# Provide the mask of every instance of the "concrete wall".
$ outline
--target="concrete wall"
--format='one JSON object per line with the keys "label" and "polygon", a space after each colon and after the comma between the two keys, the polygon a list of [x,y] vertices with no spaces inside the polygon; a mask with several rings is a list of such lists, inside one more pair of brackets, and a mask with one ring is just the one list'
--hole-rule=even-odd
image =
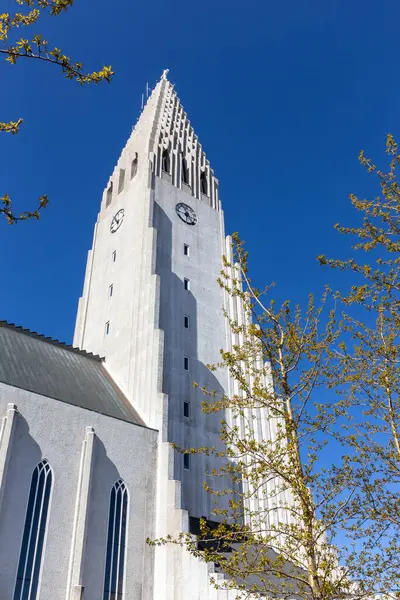
{"label": "concrete wall", "polygon": [[11,440],[10,457],[4,483],[0,523],[0,598],[11,599],[15,583],[32,472],[39,461],[46,457],[53,470],[53,483],[44,553],[40,590],[40,600],[65,600],[70,567],[71,550],[76,510],[76,501],[83,442],[87,425],[94,428],[93,460],[88,504],[86,538],[84,546],[81,581],[73,580],[69,598],[80,597],[73,595],[76,584],[83,584],[85,600],[98,600],[103,594],[108,515],[112,485],[121,477],[126,483],[129,493],[125,597],[149,600],[153,597],[153,550],[145,544],[146,536],[154,536],[157,432],[108,417],[0,383],[0,415],[5,414],[8,402],[14,403],[19,407]]}
{"label": "concrete wall", "polygon": [[[226,325],[222,310],[224,298],[217,282],[221,269],[224,249],[224,225],[218,197],[215,177],[170,83],[163,79],[153,93],[123,151],[111,179],[113,183],[113,200],[107,207],[105,191],[94,235],[93,247],[89,254],[83,296],[80,301],[74,343],[87,350],[106,357],[105,366],[147,424],[160,430],[161,442],[174,442],[183,447],[216,446],[219,442],[218,431],[222,415],[207,416],[201,411],[202,393],[192,387],[193,380],[221,394],[227,387],[227,375],[225,370],[210,374],[206,364],[218,362],[220,349],[226,347]],[[183,482],[182,506],[193,516],[211,516],[212,497],[201,486],[217,463],[212,457],[192,456],[190,470],[183,470],[183,455],[175,453],[172,478]],[[198,223],[192,227],[182,222],[175,210],[178,202],[188,203],[198,214]],[[181,184],[179,164],[184,145],[187,159],[193,164],[190,186]],[[160,158],[166,143],[171,156],[171,174],[161,173]],[[114,234],[109,230],[113,215],[124,209],[124,221]],[[207,173],[210,198],[199,193],[199,179],[202,172]],[[129,180],[129,164],[136,153],[138,157],[138,172],[134,179]],[[125,187],[118,195],[119,169],[125,169]],[[183,417],[183,401],[190,401],[190,418]],[[183,290],[184,277],[190,278],[190,291]],[[184,315],[190,317],[190,329],[184,329]],[[184,355],[190,359],[189,371],[184,371]],[[190,256],[184,256],[184,242],[190,245]],[[109,287],[113,284],[113,296],[109,298]],[[109,322],[109,333],[105,336],[105,324]],[[115,250],[117,258],[114,263],[112,257]],[[217,480],[219,488],[225,484]]]}
{"label": "concrete wall", "polygon": [[[226,348],[225,320],[222,312],[224,297],[217,280],[222,267],[223,215],[206,204],[160,178],[154,177],[154,213],[153,224],[157,232],[157,252],[156,271],[160,278],[160,314],[159,325],[164,333],[163,392],[168,395],[168,440],[184,448],[220,445],[219,434],[221,414],[207,415],[201,410],[201,404],[205,397],[201,390],[193,387],[194,381],[211,391],[221,394],[227,389],[227,371],[219,369],[212,374],[206,365],[217,363],[220,359],[220,349]],[[218,464],[215,458],[199,454],[190,456],[190,470],[183,469],[183,454],[175,453],[174,478],[182,481],[183,497],[183,508],[188,510],[191,516],[212,518],[212,496],[203,489],[202,484],[205,480],[221,488],[224,484],[222,480],[206,476]],[[176,205],[181,202],[188,204],[197,213],[198,221],[193,227],[184,223],[176,213]],[[186,419],[183,410],[185,400],[190,402],[190,416]],[[189,357],[189,371],[184,370],[184,356]],[[184,290],[184,278],[189,279],[189,290]],[[189,316],[189,330],[184,325],[184,316]],[[189,245],[189,257],[184,254],[184,244]]]}

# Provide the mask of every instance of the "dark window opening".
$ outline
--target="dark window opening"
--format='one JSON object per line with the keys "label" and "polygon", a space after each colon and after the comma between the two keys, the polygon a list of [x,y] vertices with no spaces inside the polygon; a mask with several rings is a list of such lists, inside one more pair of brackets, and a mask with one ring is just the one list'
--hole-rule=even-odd
{"label": "dark window opening", "polygon": [[52,473],[51,468],[47,460],[42,460],[35,468],[32,475],[22,543],[18,567],[16,584],[14,594],[14,600],[19,600],[22,598],[32,600],[36,600],[37,596],[45,535],[47,523],[50,495],[52,483]]}
{"label": "dark window opening", "polygon": [[190,284],[189,279],[185,278],[184,279],[184,289],[188,291],[189,291],[190,288]]}
{"label": "dark window opening", "polygon": [[184,469],[189,470],[190,470],[190,454],[185,454],[183,455]]}
{"label": "dark window opening", "polygon": [[112,199],[113,187],[113,182],[111,182],[108,189],[107,188],[106,203],[106,207],[108,207],[111,203]]}
{"label": "dark window opening", "polygon": [[106,322],[105,329],[105,335],[108,335],[110,330],[110,322],[108,322],[110,321]]}
{"label": "dark window opening", "polygon": [[188,244],[184,244],[184,254],[185,256],[189,256],[189,246]]}
{"label": "dark window opening", "polygon": [[184,368],[187,372],[189,369],[189,358],[185,356],[184,359]]}
{"label": "dark window opening", "polygon": [[190,403],[186,401],[184,401],[183,411],[184,417],[190,418]]}
{"label": "dark window opening", "polygon": [[190,319],[189,321],[189,316],[185,315],[184,318],[184,327],[188,329],[189,329],[189,325]]}
{"label": "dark window opening", "polygon": [[170,173],[170,156],[168,150],[165,149],[163,152],[162,157],[162,170],[166,172],[166,173]]}
{"label": "dark window opening", "polygon": [[112,254],[112,261],[115,262],[116,262],[116,250],[114,250]]}
{"label": "dark window opening", "polygon": [[186,184],[189,184],[189,170],[188,168],[186,159],[183,157],[182,158],[182,164],[181,162],[182,170],[182,182]]}
{"label": "dark window opening", "polygon": [[131,166],[131,174],[130,178],[132,179],[136,176],[138,167],[138,160],[137,153],[135,157],[132,161]]}
{"label": "dark window opening", "polygon": [[205,172],[202,172],[200,177],[200,181],[201,193],[205,195],[208,195],[208,185],[207,176]]}
{"label": "dark window opening", "polygon": [[125,170],[120,168],[119,175],[118,194],[121,193],[124,188],[125,172]]}
{"label": "dark window opening", "polygon": [[126,537],[128,505],[128,493],[124,481],[120,479],[114,485],[111,491],[110,507],[109,512],[108,530],[104,587],[103,600],[123,600],[123,594],[125,570]]}

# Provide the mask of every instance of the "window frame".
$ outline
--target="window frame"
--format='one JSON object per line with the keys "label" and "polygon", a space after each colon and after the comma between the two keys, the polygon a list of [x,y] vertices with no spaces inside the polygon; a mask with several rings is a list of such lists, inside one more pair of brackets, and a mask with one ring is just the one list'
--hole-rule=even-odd
{"label": "window frame", "polygon": [[107,541],[104,574],[103,596],[103,600],[123,600],[125,593],[126,559],[127,553],[128,526],[129,516],[129,493],[124,480],[120,479],[111,487],[109,514],[107,528]]}
{"label": "window frame", "polygon": [[209,197],[209,183],[206,171],[202,171],[200,177],[200,188],[201,194],[205,195],[205,196]]}
{"label": "window frame", "polygon": [[107,189],[106,196],[106,209],[112,203],[113,191],[113,181],[111,181]]}
{"label": "window frame", "polygon": [[119,172],[118,189],[118,195],[124,190],[125,182],[125,169],[120,168]]}
{"label": "window frame", "polygon": [[30,600],[37,600],[40,586],[42,568],[50,510],[53,482],[53,472],[48,460],[42,459],[33,470],[24,524],[24,528],[20,551],[13,600],[19,600],[26,597]]}
{"label": "window frame", "polygon": [[[162,153],[161,158],[161,165],[162,171],[168,174],[171,174],[171,159],[169,150],[165,148]],[[163,168],[166,167],[168,168]]]}
{"label": "window frame", "polygon": [[135,155],[131,162],[130,179],[131,180],[137,175],[138,167],[138,156],[136,152]]}

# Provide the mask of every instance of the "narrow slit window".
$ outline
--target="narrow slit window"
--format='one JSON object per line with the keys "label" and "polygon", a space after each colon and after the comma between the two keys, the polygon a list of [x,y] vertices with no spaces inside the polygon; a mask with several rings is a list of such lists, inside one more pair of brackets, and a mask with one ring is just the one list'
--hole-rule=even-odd
{"label": "narrow slit window", "polygon": [[188,291],[190,290],[190,282],[188,278],[184,278],[184,289]]}
{"label": "narrow slit window", "polygon": [[167,149],[164,149],[162,156],[162,170],[166,172],[166,173],[170,173],[170,157],[169,153]]}
{"label": "narrow slit window", "polygon": [[117,254],[115,249],[112,253],[112,262],[116,262],[116,256]]}
{"label": "narrow slit window", "polygon": [[137,153],[131,163],[131,173],[130,178],[132,179],[136,176],[138,167],[138,158]]}
{"label": "narrow slit window", "polygon": [[184,370],[188,371],[189,369],[189,359],[186,355],[184,358]]}
{"label": "narrow slit window", "polygon": [[105,327],[105,335],[108,335],[110,330],[110,322],[108,322],[110,321],[106,322]]}
{"label": "narrow slit window", "polygon": [[182,180],[182,182],[188,185],[189,183],[189,172],[186,159],[183,157],[182,156],[181,166],[182,176],[181,174]]}
{"label": "narrow slit window", "polygon": [[189,256],[190,251],[189,246],[188,244],[184,244],[184,254],[185,256]]}
{"label": "narrow slit window", "polygon": [[185,315],[184,316],[184,327],[187,329],[191,328],[190,327],[190,321],[189,316]]}
{"label": "narrow slit window", "polygon": [[190,470],[190,454],[185,454],[183,455],[184,469],[186,470]]}
{"label": "narrow slit window", "polygon": [[123,480],[119,479],[112,488],[111,493],[108,526],[108,530],[104,584],[103,600],[123,600],[125,570],[126,545],[128,502],[128,492],[125,484]]}
{"label": "narrow slit window", "polygon": [[111,298],[113,295],[113,285],[112,283],[109,287],[109,297]]}
{"label": "narrow slit window", "polygon": [[190,416],[190,403],[188,401],[184,401],[183,411],[184,417],[189,418]]}
{"label": "narrow slit window", "polygon": [[111,182],[107,190],[106,201],[106,207],[107,207],[111,204],[112,200],[113,188],[113,182]]}
{"label": "narrow slit window", "polygon": [[119,194],[120,194],[124,188],[125,174],[125,169],[120,169],[119,174],[118,195]]}
{"label": "narrow slit window", "polygon": [[205,195],[208,195],[208,185],[207,176],[205,172],[204,171],[201,173],[200,180],[201,193]]}
{"label": "narrow slit window", "polygon": [[48,518],[48,513],[52,481],[52,471],[48,461],[44,459],[34,469],[32,476],[20,555],[18,567],[16,583],[13,600],[19,600],[23,599],[36,600],[38,591],[44,542]]}

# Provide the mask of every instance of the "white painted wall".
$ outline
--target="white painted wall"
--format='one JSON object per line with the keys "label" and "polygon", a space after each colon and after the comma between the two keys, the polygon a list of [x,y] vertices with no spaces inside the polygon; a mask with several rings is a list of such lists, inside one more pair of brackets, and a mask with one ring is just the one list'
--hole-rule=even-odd
{"label": "white painted wall", "polygon": [[[175,442],[181,447],[218,446],[221,415],[207,416],[201,411],[202,393],[192,388],[193,381],[222,394],[227,387],[227,372],[221,371],[211,374],[206,364],[218,362],[220,349],[226,347],[226,327],[222,310],[224,299],[216,279],[221,271],[224,248],[224,225],[214,177],[196,136],[189,125],[171,84],[166,80],[160,80],[120,157],[112,178],[114,194],[110,207],[105,206],[106,190],[95,229],[93,247],[89,256],[83,295],[80,301],[74,343],[80,347],[106,357],[105,366],[147,424],[160,430],[160,441]],[[213,518],[211,511],[212,498],[203,488],[203,482],[216,463],[214,457],[192,456],[190,470],[183,470],[183,455],[175,453],[172,478],[182,482],[182,508],[187,509],[191,516]],[[192,188],[181,189],[179,162],[184,148],[187,157],[194,165],[191,171]],[[198,214],[198,223],[192,227],[181,221],[175,209],[178,202],[188,203]],[[160,159],[165,143],[170,148],[171,174],[160,177]],[[210,199],[199,193],[199,181],[202,170],[208,174]],[[117,232],[111,234],[110,225],[113,217],[122,208],[125,212],[124,220]],[[133,181],[129,180],[130,159],[137,153],[139,162],[138,172]],[[124,168],[126,173],[124,190],[118,195],[119,168]],[[183,402],[189,400],[191,415],[188,419],[183,416]],[[184,277],[190,278],[190,291],[184,291],[183,282]],[[190,316],[190,330],[184,328],[184,314]],[[184,371],[184,355],[190,358],[189,372]],[[183,250],[184,242],[190,245],[190,257],[185,256]],[[110,322],[110,334],[105,336],[105,325]],[[221,488],[225,483],[218,478],[215,483]],[[111,261],[114,249],[117,254],[116,262]],[[111,283],[113,287],[112,299],[108,294]]]}
{"label": "white painted wall", "polygon": [[84,600],[100,600],[103,592],[108,516],[111,487],[120,477],[125,481],[130,494],[127,541],[126,582],[126,598],[149,600],[153,597],[153,550],[145,544],[146,536],[154,536],[155,510],[155,489],[157,465],[157,431],[108,417],[0,383],[0,418],[5,414],[8,402],[15,403],[18,408],[12,442],[12,450],[5,481],[0,526],[0,598],[11,599],[13,595],[32,472],[39,461],[46,457],[52,467],[54,476],[40,590],[40,600],[65,600],[81,451],[86,426],[93,426],[95,433],[93,469],[89,506],[88,532],[83,569]]}

